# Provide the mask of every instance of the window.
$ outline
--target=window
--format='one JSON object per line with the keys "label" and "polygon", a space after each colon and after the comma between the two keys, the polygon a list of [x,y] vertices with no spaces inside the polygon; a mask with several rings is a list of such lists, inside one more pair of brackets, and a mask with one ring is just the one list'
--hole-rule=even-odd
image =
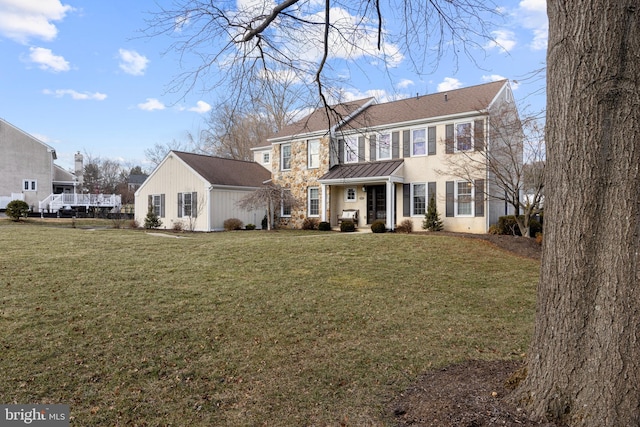
{"label": "window", "polygon": [[308,168],[317,168],[320,166],[319,161],[319,151],[320,141],[317,139],[313,140],[309,140],[307,144],[308,158]]}
{"label": "window", "polygon": [[266,164],[270,162],[270,153],[268,152],[264,152],[263,155],[262,161],[265,165]]}
{"label": "window", "polygon": [[468,181],[460,181],[456,183],[456,193],[455,197],[456,203],[456,216],[471,216],[473,213],[473,202],[472,204],[473,196],[473,184]]}
{"label": "window", "polygon": [[347,138],[344,143],[345,145],[345,160],[344,158],[345,163],[354,163],[358,162],[358,142],[357,138],[353,137],[354,138]]}
{"label": "window", "polygon": [[352,187],[348,187],[345,191],[345,200],[348,202],[352,202],[356,201],[356,188]]}
{"label": "window", "polygon": [[23,181],[23,190],[26,191],[37,191],[37,180],[30,180],[26,179],[24,180]]}
{"label": "window", "polygon": [[377,144],[377,159],[382,160],[391,158],[391,135],[387,133],[388,134],[381,134],[378,139]]}
{"label": "window", "polygon": [[284,217],[289,217],[291,216],[292,206],[290,201],[291,199],[290,194],[291,194],[290,190],[286,189],[282,191],[284,192],[281,204],[281,216]]}
{"label": "window", "polygon": [[150,195],[149,198],[150,205],[153,207],[153,213],[159,217],[165,217],[164,206],[165,199],[164,194],[159,194],[157,195]]}
{"label": "window", "polygon": [[412,186],[412,215],[424,215],[426,212],[426,193],[427,187],[425,183],[413,183]]}
{"label": "window", "polygon": [[178,217],[197,217],[197,193],[193,192],[194,193],[189,192],[187,193],[178,193]]}
{"label": "window", "polygon": [[290,170],[291,168],[291,144],[285,144],[281,145],[281,170]]}
{"label": "window", "polygon": [[426,133],[425,129],[417,129],[412,131],[412,156],[426,155]]}
{"label": "window", "polygon": [[468,151],[473,148],[472,141],[472,125],[471,121],[466,123],[460,123],[456,125],[456,151]]}
{"label": "window", "polygon": [[308,187],[308,216],[319,216],[319,191],[317,187]]}

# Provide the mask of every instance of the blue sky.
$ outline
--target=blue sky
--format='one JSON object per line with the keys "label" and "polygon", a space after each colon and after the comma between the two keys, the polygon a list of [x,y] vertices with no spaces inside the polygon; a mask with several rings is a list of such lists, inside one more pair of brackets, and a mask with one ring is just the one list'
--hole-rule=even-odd
{"label": "blue sky", "polygon": [[[67,168],[73,167],[73,153],[78,151],[149,168],[143,152],[155,144],[186,139],[187,132],[197,133],[223,93],[170,93],[167,88],[180,71],[177,53],[168,51],[171,41],[168,37],[142,37],[141,31],[157,6],[154,0],[0,0],[0,117],[55,148],[58,155],[57,165]],[[501,78],[512,79],[516,100],[535,109],[544,107],[543,81],[527,81],[527,74],[544,66],[547,28],[545,0],[495,0],[505,20],[497,22],[493,35],[500,45],[486,45],[478,65],[462,61],[454,68],[446,57],[442,59],[437,70],[427,76],[414,74],[401,56],[390,73],[352,73],[345,97],[356,98],[373,95],[383,100],[391,94],[411,96],[473,85]],[[185,57],[182,66],[196,65],[197,57]],[[370,69],[377,66],[373,58],[360,58]],[[156,0],[161,4],[171,4],[169,0]],[[257,0],[237,0],[241,4]]]}

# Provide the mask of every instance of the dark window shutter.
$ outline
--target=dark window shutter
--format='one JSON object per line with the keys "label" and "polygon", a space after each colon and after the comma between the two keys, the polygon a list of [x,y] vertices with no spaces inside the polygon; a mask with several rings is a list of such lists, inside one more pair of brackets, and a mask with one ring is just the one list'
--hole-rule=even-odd
{"label": "dark window shutter", "polygon": [[370,161],[375,161],[377,157],[376,142],[376,135],[371,135],[370,138]]}
{"label": "dark window shutter", "polygon": [[485,120],[476,120],[474,123],[474,151],[484,151],[485,147],[485,131],[484,126]]}
{"label": "dark window shutter", "polygon": [[341,164],[344,162],[345,158],[344,159],[345,151],[345,142],[343,139],[339,139],[341,140],[338,140],[338,160],[337,164]]}
{"label": "dark window shutter", "polygon": [[182,216],[183,208],[183,195],[182,193],[178,193],[177,195],[178,205],[178,210],[177,217],[181,217]]}
{"label": "dark window shutter", "polygon": [[364,162],[365,160],[365,140],[364,136],[360,136],[358,139],[358,162]]}
{"label": "dark window shutter", "polygon": [[408,159],[411,155],[411,149],[410,132],[409,130],[405,130],[404,132],[403,130],[403,157]]}
{"label": "dark window shutter", "polygon": [[478,179],[474,181],[474,188],[475,186],[474,193],[475,205],[474,209],[476,217],[484,217],[484,202],[485,198],[484,187],[485,182],[484,179]]}
{"label": "dark window shutter", "polygon": [[161,194],[161,202],[160,217],[165,217],[165,194]]}
{"label": "dark window shutter", "polygon": [[153,197],[154,196],[150,195],[148,197],[148,206],[147,210],[148,208],[153,206]]}
{"label": "dark window shutter", "polygon": [[455,217],[454,211],[455,207],[454,200],[454,181],[446,181],[446,217]]}
{"label": "dark window shutter", "polygon": [[411,201],[410,196],[410,184],[403,184],[403,216],[406,217],[410,216]]}
{"label": "dark window shutter", "polygon": [[429,127],[428,130],[428,155],[435,155],[436,153],[436,127]]}
{"label": "dark window shutter", "polygon": [[398,159],[399,157],[399,132],[393,132],[392,135],[392,159]]}
{"label": "dark window shutter", "polygon": [[192,201],[192,217],[197,217],[197,192],[192,192],[191,196],[192,198],[191,203]]}
{"label": "dark window shutter", "polygon": [[454,153],[454,124],[450,124],[445,126],[445,140],[446,154],[450,154]]}
{"label": "dark window shutter", "polygon": [[434,200],[437,200],[436,189],[436,182],[428,182],[427,187],[428,194],[427,195],[427,203],[433,196]]}

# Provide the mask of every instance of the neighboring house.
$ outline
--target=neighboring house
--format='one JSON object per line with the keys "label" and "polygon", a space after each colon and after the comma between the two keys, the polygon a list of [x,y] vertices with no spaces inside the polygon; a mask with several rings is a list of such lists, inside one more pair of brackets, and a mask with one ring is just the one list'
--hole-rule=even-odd
{"label": "neighboring house", "polygon": [[0,119],[0,209],[5,209],[7,204],[12,200],[23,200],[28,204],[33,212],[56,212],[66,206],[73,208],[98,206],[106,208],[111,208],[119,206],[121,197],[114,195],[89,195],[75,194],[80,185],[76,174],[66,171],[54,163],[57,158],[55,149],[31,135]]}
{"label": "neighboring house", "polygon": [[270,179],[269,171],[257,163],[176,151],[170,151],[135,193],[135,218],[142,225],[150,205],[161,219],[163,228],[172,229],[178,221],[186,229],[197,231],[210,231],[223,230],[224,220],[231,218],[237,218],[243,221],[245,225],[251,223],[260,228],[266,209],[247,211],[239,208],[237,202],[248,194],[254,191]]}
{"label": "neighboring house", "polygon": [[[498,115],[516,120],[518,112],[507,80],[379,104],[372,98],[336,105],[331,112],[321,107],[303,119],[280,130],[277,135],[269,139],[272,149],[269,155],[273,182],[289,189],[301,203],[301,207],[282,207],[279,220],[283,226],[300,227],[304,218],[310,217],[336,225],[344,209],[358,209],[358,226],[364,226],[381,219],[389,230],[406,219],[412,220],[414,229],[421,229],[429,200],[433,195],[446,231],[485,233],[500,216],[513,212],[503,202],[487,196],[499,191],[487,167],[482,167],[486,153],[501,144],[522,144],[521,134],[494,128],[503,120],[494,120]],[[264,150],[255,150],[255,156],[264,156]]]}
{"label": "neighboring house", "polygon": [[135,192],[144,182],[148,177],[148,175],[144,174],[130,174],[128,178],[127,185],[128,191],[133,192]]}
{"label": "neighboring house", "polygon": [[24,200],[34,212],[39,212],[40,202],[48,197],[53,193],[73,193],[76,185],[75,175],[54,164],[57,157],[55,149],[43,142],[5,121],[0,118],[0,209],[5,209],[7,204],[12,200]]}

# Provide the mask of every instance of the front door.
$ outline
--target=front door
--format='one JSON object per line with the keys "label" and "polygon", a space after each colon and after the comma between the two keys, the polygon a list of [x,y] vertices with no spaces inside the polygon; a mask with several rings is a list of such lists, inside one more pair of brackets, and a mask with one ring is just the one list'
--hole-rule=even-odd
{"label": "front door", "polygon": [[381,220],[386,221],[386,185],[377,185],[375,186],[366,186],[367,198],[367,224],[371,224],[376,220]]}

